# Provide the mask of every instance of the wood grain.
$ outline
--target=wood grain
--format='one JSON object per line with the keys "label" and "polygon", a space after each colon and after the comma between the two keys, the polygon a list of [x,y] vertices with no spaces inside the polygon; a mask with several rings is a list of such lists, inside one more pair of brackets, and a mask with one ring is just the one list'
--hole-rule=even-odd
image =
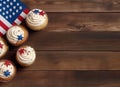
{"label": "wood grain", "polygon": [[[6,83],[0,83],[0,87],[14,87],[18,86],[25,87],[120,87],[120,57],[119,59],[120,53],[120,0],[56,0],[20,0],[23,2],[31,9],[36,8],[40,8],[44,10],[48,13],[49,21],[48,27],[43,30],[36,32],[32,31],[27,28],[30,34],[28,41],[24,45],[29,45],[35,48],[37,55],[36,61],[32,66],[25,68],[21,67],[15,60],[15,55],[18,47],[14,47],[9,44],[10,48],[9,53],[8,51],[7,55],[3,58],[12,60],[15,64],[18,70],[15,79],[10,82]],[[23,25],[27,27],[24,21]]]}
{"label": "wood grain", "polygon": [[[29,44],[34,47],[37,51],[58,51],[56,50],[61,51],[120,51],[120,42],[119,37],[120,39],[120,33],[118,32],[47,32],[43,30],[44,31],[36,32],[32,32],[30,33],[30,37],[28,41],[24,44],[26,44],[30,45]],[[38,39],[35,39],[36,38]]]}
{"label": "wood grain", "polygon": [[119,59],[120,61],[119,55],[120,57],[120,52],[86,52],[70,51],[39,51],[38,53],[37,51],[37,56],[36,61],[31,67],[25,68],[18,66],[14,57],[15,57],[15,52],[9,52],[8,54],[9,56],[4,57],[7,59],[11,59],[16,65],[19,70],[120,70],[120,63]]}
{"label": "wood grain", "polygon": [[5,87],[16,87],[16,85],[19,85],[23,87],[81,87],[79,86],[84,87],[119,87],[120,85],[120,71],[34,71],[34,74],[33,71],[22,71],[20,72],[19,72],[14,80],[8,83],[0,83],[0,86]]}
{"label": "wood grain", "polygon": [[[34,47],[36,51],[66,51],[102,51],[105,52],[103,51],[117,52],[115,51],[119,52],[120,50],[120,39],[119,41],[120,36],[120,32],[47,32],[43,30],[43,31],[38,32],[30,31],[30,35],[28,41],[24,44],[22,45],[30,45]],[[19,48],[18,47],[14,47],[10,45],[10,51],[15,51]],[[35,39],[36,38],[38,39]]]}
{"label": "wood grain", "polygon": [[54,13],[50,12],[49,14],[48,12],[49,20],[49,24],[47,28],[45,29],[46,31],[57,32],[70,32],[77,31],[75,32],[79,31],[77,32],[82,31],[120,31],[120,13],[78,13],[80,12],[75,13],[69,12],[65,13],[67,12],[59,13]]}
{"label": "wood grain", "polygon": [[[23,69],[25,70],[120,70],[120,64],[119,60],[120,52],[120,43],[119,39],[120,37],[120,33],[118,32],[50,32],[46,31],[42,30],[44,31],[36,32],[30,31],[30,35],[29,40],[24,44],[26,45],[30,45],[35,48],[35,49],[37,53],[37,59],[35,63],[30,67],[28,68]],[[9,52],[7,53],[9,54],[5,56],[6,59],[10,59],[14,61],[16,63],[15,58],[15,54],[18,48],[19,47],[12,47],[11,45]],[[16,64],[19,67],[17,68],[22,69],[24,68],[22,68]]]}
{"label": "wood grain", "polygon": [[120,1],[118,0],[56,0],[58,1],[54,0],[41,0],[43,1],[39,0],[29,0],[31,1],[27,0],[22,0],[26,5],[27,3],[27,6],[31,9],[35,8],[39,8],[43,9],[48,12],[120,12]]}

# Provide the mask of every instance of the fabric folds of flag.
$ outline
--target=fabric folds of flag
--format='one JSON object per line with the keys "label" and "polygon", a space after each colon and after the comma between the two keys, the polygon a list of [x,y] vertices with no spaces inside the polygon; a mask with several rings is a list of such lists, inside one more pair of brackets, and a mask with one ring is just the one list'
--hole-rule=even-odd
{"label": "fabric folds of flag", "polygon": [[3,36],[9,28],[13,26],[14,25],[18,25],[25,19],[27,14],[28,14],[29,10],[20,0],[0,0],[0,36]]}

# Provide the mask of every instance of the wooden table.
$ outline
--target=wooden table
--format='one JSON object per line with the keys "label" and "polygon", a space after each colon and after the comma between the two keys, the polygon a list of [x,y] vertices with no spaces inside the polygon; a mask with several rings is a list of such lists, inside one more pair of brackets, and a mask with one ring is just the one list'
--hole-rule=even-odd
{"label": "wooden table", "polygon": [[[49,24],[47,28],[41,31],[37,32],[29,31],[30,35],[29,39],[25,44],[33,46],[36,50],[37,54],[37,58],[35,63],[31,67],[25,68],[20,67],[17,63],[18,72],[15,79],[8,83],[0,83],[0,87],[120,87],[120,30],[120,0],[22,0],[30,9],[35,8],[39,8],[43,9],[48,13],[49,19]],[[13,47],[12,46],[5,58],[11,59],[16,63],[14,59],[17,48]]]}

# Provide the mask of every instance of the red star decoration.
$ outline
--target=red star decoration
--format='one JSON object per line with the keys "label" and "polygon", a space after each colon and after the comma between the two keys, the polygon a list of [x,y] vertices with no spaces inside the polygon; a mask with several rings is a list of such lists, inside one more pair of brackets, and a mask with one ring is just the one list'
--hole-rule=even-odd
{"label": "red star decoration", "polygon": [[44,13],[46,12],[42,11],[41,10],[40,15],[44,16],[46,14]]}
{"label": "red star decoration", "polygon": [[11,63],[9,60],[5,60],[4,64],[8,67]]}
{"label": "red star decoration", "polygon": [[0,48],[3,48],[3,44],[0,43]]}
{"label": "red star decoration", "polygon": [[20,49],[19,52],[20,54],[24,54],[25,50],[26,49]]}

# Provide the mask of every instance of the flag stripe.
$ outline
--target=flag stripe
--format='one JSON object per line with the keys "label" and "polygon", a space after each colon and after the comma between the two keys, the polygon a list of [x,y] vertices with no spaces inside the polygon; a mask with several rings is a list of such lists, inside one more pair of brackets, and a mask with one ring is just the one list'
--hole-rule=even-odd
{"label": "flag stripe", "polygon": [[3,35],[0,31],[0,36],[4,36]]}
{"label": "flag stripe", "polygon": [[21,17],[26,18],[26,16],[27,14],[23,12],[20,14]]}
{"label": "flag stripe", "polygon": [[8,27],[1,21],[0,20],[1,27],[2,27],[6,30],[8,30]]}
{"label": "flag stripe", "polygon": [[21,22],[22,20],[23,22],[24,18],[20,16],[18,18]]}
{"label": "flag stripe", "polygon": [[6,32],[6,30],[3,30],[5,29],[0,26],[0,32],[3,34],[7,33]]}
{"label": "flag stripe", "polygon": [[6,24],[7,27],[11,27],[12,26],[5,18],[0,15],[0,18],[3,23]]}
{"label": "flag stripe", "polygon": [[14,26],[17,25],[15,22],[11,24]]}
{"label": "flag stripe", "polygon": [[15,20],[15,23],[19,25],[21,22],[18,18]]}
{"label": "flag stripe", "polygon": [[30,10],[26,9],[24,10],[22,11],[24,12],[21,12],[20,16],[15,20],[13,24],[16,25],[14,24],[18,24],[18,25],[25,19],[27,14],[29,11]]}
{"label": "flag stripe", "polygon": [[23,12],[26,14],[30,13],[29,12],[29,9],[26,8],[26,10],[25,8]]}
{"label": "flag stripe", "polygon": [[18,0],[15,0],[11,1],[13,0],[8,0],[7,3],[3,2],[0,3],[1,4],[0,8],[1,6],[0,11],[1,9],[0,18],[0,36],[4,35],[9,28],[15,25],[19,25],[26,17],[29,12],[29,9],[27,8],[26,7],[22,2]]}
{"label": "flag stripe", "polygon": [[21,17],[26,18],[26,15],[28,15],[24,12],[23,11],[20,15]]}

